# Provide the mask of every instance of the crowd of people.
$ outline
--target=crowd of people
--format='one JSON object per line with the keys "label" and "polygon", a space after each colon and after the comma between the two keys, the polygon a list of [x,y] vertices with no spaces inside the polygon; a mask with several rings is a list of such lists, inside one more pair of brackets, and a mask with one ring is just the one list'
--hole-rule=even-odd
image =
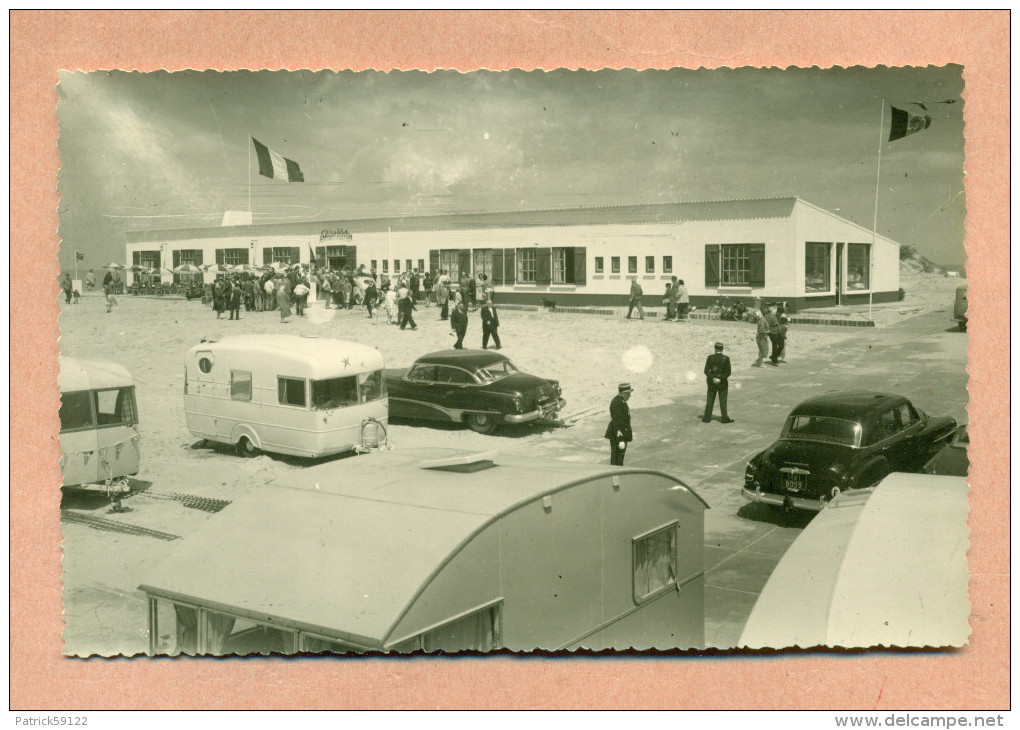
{"label": "crowd of people", "polygon": [[415,269],[396,276],[380,274],[361,265],[356,270],[346,266],[338,271],[313,266],[294,265],[224,273],[208,286],[205,298],[219,319],[226,313],[231,320],[239,319],[242,308],[247,312],[279,311],[282,323],[292,316],[304,316],[312,291],[326,309],[352,309],[363,306],[369,318],[386,317],[386,322],[411,331],[418,329],[413,314],[421,307],[438,307],[440,320],[451,322],[451,329],[455,334],[461,325],[461,314],[482,308],[484,347],[490,338],[499,349],[498,320],[492,301],[494,292],[484,272],[473,278],[463,273],[456,282],[446,269],[434,273]]}

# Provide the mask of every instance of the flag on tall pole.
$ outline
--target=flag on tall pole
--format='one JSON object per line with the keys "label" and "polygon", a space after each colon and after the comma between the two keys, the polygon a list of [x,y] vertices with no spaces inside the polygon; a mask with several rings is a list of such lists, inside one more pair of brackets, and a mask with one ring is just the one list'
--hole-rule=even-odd
{"label": "flag on tall pole", "polygon": [[84,260],[86,256],[82,253],[77,251],[75,252],[76,258],[76,260]]}
{"label": "flag on tall pole", "polygon": [[889,138],[889,142],[895,141],[903,138],[911,134],[925,130],[930,126],[932,119],[926,114],[922,115],[912,114],[904,110],[895,107],[891,107],[891,122]]}
{"label": "flag on tall pole", "polygon": [[297,162],[284,157],[252,137],[259,165],[259,174],[272,179],[283,179],[289,182],[304,182],[304,177]]}

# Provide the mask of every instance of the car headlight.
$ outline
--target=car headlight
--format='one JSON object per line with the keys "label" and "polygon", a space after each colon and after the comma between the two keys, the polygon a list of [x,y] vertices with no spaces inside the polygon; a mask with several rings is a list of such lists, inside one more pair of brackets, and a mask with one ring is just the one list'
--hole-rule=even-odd
{"label": "car headlight", "polygon": [[515,394],[512,396],[512,400],[515,410],[519,412],[521,411],[523,404],[523,399],[519,394]]}
{"label": "car headlight", "polygon": [[757,472],[757,464],[753,461],[747,463],[745,470],[745,477],[744,481],[746,486],[751,487],[754,481],[754,478]]}

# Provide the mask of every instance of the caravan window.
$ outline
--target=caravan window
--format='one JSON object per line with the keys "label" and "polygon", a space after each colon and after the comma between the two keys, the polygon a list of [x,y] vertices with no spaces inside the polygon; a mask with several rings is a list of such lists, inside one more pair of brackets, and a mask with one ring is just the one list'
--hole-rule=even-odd
{"label": "caravan window", "polygon": [[363,373],[358,376],[360,382],[361,400],[362,403],[376,400],[387,396],[382,370],[369,373]]}
{"label": "caravan window", "polygon": [[357,376],[337,378],[312,382],[312,408],[319,410],[326,410],[358,404],[358,387]]}
{"label": "caravan window", "polygon": [[252,372],[231,370],[231,397],[234,400],[249,401],[252,399]]}
{"label": "caravan window", "polygon": [[124,425],[135,425],[137,421],[133,387],[120,388],[95,391],[94,396],[97,427]]}
{"label": "caravan window", "polygon": [[279,403],[283,405],[287,405],[303,407],[306,405],[305,386],[305,380],[296,378],[278,377],[278,385]]}
{"label": "caravan window", "polygon": [[640,603],[662,592],[676,584],[677,568],[676,533],[677,523],[673,522],[663,527],[635,538],[632,543],[633,555],[633,593],[635,603]]}
{"label": "caravan window", "polygon": [[62,432],[81,429],[94,428],[92,413],[90,394],[87,390],[61,394],[60,419]]}
{"label": "caravan window", "polygon": [[[501,605],[498,604],[460,618],[424,633],[421,637],[421,648],[427,652],[440,651],[452,652],[461,651],[472,651],[487,652],[502,648]],[[400,650],[411,650],[416,647],[406,646]]]}

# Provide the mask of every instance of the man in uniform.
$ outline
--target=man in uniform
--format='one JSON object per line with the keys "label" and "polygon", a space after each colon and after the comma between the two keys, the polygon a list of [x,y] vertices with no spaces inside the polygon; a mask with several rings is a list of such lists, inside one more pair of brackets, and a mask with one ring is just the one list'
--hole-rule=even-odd
{"label": "man in uniform", "polygon": [[604,438],[609,439],[611,448],[611,465],[623,466],[627,445],[632,439],[631,421],[629,407],[627,403],[633,390],[629,383],[623,383],[618,386],[618,393],[612,400],[610,406],[610,414],[611,420],[606,430]]}
{"label": "man in uniform", "polygon": [[721,342],[715,342],[715,353],[707,357],[704,371],[707,379],[707,399],[705,411],[702,420],[706,423],[711,421],[716,397],[718,393],[722,423],[729,423],[734,422],[727,415],[728,377],[731,373],[731,365],[728,356],[722,354],[724,347]]}

